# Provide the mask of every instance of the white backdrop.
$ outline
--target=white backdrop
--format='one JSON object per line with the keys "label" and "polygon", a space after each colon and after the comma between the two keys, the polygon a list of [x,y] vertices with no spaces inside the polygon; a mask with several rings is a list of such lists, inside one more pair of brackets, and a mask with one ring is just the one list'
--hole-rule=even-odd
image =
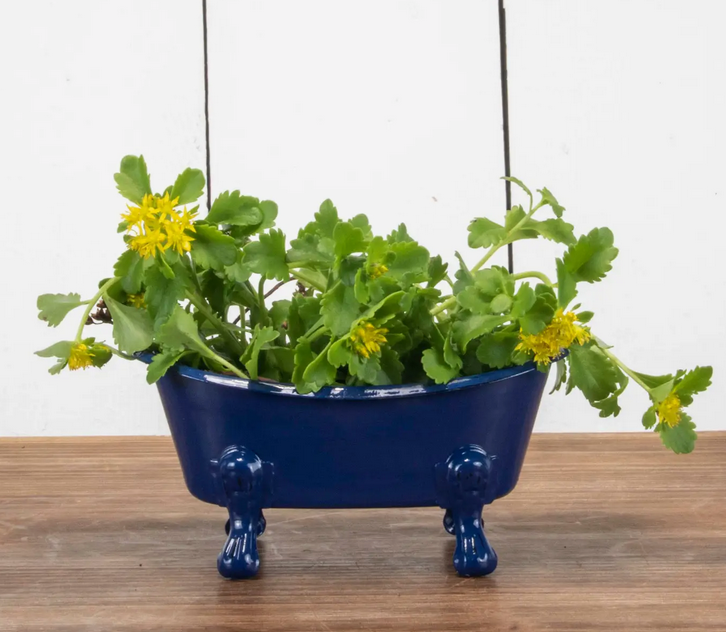
{"label": "white backdrop", "polygon": [[[579,233],[602,224],[612,227],[621,253],[608,280],[582,295],[597,315],[593,327],[639,370],[656,372],[711,362],[716,370],[715,387],[692,407],[700,429],[726,429],[717,394],[724,374],[725,271],[719,260],[725,200],[726,45],[719,31],[726,7],[708,0],[613,0],[583,3],[576,0],[508,0],[512,172],[536,187],[546,185],[561,199]],[[343,214],[367,213],[380,233],[404,220],[421,243],[452,261],[454,250],[466,250],[466,225],[473,215],[501,215],[504,207],[497,0],[370,0],[344,3],[331,0],[209,0],[210,106],[213,192],[233,188],[280,203],[280,225],[289,233],[310,216],[324,198],[331,197]],[[74,332],[71,322],[51,330],[36,320],[35,298],[42,292],[91,292],[103,269],[109,271],[122,246],[114,230],[124,206],[111,178],[123,154],[144,153],[156,183],[167,183],[186,166],[204,166],[203,56],[201,0],[138,0],[60,3],[39,0],[15,5],[0,26],[0,63],[5,87],[0,113],[2,187],[6,201],[2,264],[0,435],[155,434],[168,432],[154,388],[145,386],[143,366],[116,360],[100,371],[48,376],[48,362],[31,353]],[[633,388],[620,418],[601,420],[578,394],[544,398],[537,431],[637,431],[646,399]],[[526,244],[514,250],[517,269],[551,268],[555,250],[546,244]]]}

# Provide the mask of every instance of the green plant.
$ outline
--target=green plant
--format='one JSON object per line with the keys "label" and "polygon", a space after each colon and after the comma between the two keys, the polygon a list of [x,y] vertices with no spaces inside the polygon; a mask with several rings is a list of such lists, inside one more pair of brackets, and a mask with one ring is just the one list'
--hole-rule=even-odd
{"label": "green plant", "polygon": [[[445,262],[412,239],[403,223],[386,238],[374,235],[365,214],[342,220],[331,200],[324,201],[313,218],[287,246],[285,234],[274,228],[277,204],[229,191],[217,196],[205,218],[198,218],[198,206],[187,210],[202,194],[205,182],[201,171],[187,168],[162,194],[153,194],[144,157],[126,156],[115,178],[120,193],[131,202],[120,226],[126,246],[110,277],[102,280],[95,295],[83,301],[79,294],[45,294],[38,298],[39,317],[55,328],[72,309],[85,307],[75,338],[52,345],[37,354],[58,359],[50,373],[104,365],[113,355],[132,360],[140,351],[153,353],[146,378],[152,384],[178,363],[252,379],[292,382],[302,394],[330,385],[379,385],[419,382],[443,383],[464,376],[534,361],[542,372],[566,350],[567,356],[558,362],[555,388],[579,389],[603,417],[620,413],[618,399],[631,379],[645,390],[651,403],[642,420],[645,427],[657,430],[664,444],[676,452],[691,452],[696,437],[691,419],[684,410],[696,394],[710,386],[711,367],[656,376],[637,373],[625,365],[588,327],[593,314],[573,304],[580,284],[602,281],[618,253],[609,228],[596,228],[578,238],[563,217],[564,209],[546,188],[539,190],[539,201],[521,181],[510,178],[527,196],[529,207],[513,206],[500,224],[485,218],[474,219],[469,226],[468,246],[485,252],[471,268],[457,252],[459,267],[451,279]],[[485,266],[496,252],[512,242],[543,237],[563,245],[565,254],[556,261],[556,283],[539,271],[509,273],[504,267]],[[84,335],[86,325],[112,322],[116,347]],[[291,299],[270,299],[286,283],[297,284]]]}

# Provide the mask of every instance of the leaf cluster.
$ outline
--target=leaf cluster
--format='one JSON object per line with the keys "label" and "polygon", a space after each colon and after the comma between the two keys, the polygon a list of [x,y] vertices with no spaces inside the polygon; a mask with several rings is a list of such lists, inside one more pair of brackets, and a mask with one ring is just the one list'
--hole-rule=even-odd
{"label": "leaf cluster", "polygon": [[[451,276],[446,262],[415,240],[403,223],[386,236],[375,234],[365,214],[343,219],[331,200],[324,200],[311,220],[290,238],[274,225],[278,212],[276,203],[228,190],[214,198],[206,217],[195,219],[189,231],[191,251],[181,255],[167,248],[146,259],[133,249],[124,250],[114,266],[113,275],[101,281],[96,295],[84,301],[78,293],[41,295],[38,300],[39,318],[56,328],[76,308],[86,307],[76,340],[60,342],[38,354],[57,358],[52,374],[66,367],[72,346],[82,341],[94,346],[100,367],[114,354],[127,357],[144,352],[153,354],[146,378],[153,384],[177,363],[251,379],[293,383],[301,394],[332,386],[387,385],[414,382],[445,384],[456,378],[532,362],[533,355],[525,340],[554,340],[581,283],[597,283],[606,277],[618,252],[609,228],[596,228],[579,237],[564,217],[565,209],[546,187],[538,191],[539,199],[519,179],[509,179],[523,191],[528,204],[511,207],[500,221],[478,216],[468,226],[468,245],[484,252],[473,267],[457,252],[458,268]],[[657,406],[668,394],[677,393],[684,407],[710,382],[706,369],[655,377],[632,372],[613,355],[609,347],[590,334],[588,323],[594,314],[572,307],[582,332],[577,342],[539,362],[537,368],[544,372],[558,358],[555,389],[579,390],[604,418],[621,412],[618,399],[632,378],[647,391],[653,403],[643,420],[646,427],[657,427],[666,445],[679,453],[692,449],[693,425],[686,414],[674,429],[656,421]],[[194,203],[204,194],[204,176],[200,170],[187,169],[161,193],[154,194],[143,156],[126,156],[115,179],[120,194],[139,206],[146,196],[169,194],[179,207]],[[563,245],[563,254],[555,260],[556,283],[539,271],[511,273],[503,267],[487,264],[496,251],[514,242],[542,238]],[[90,311],[98,303],[112,322],[115,346],[80,336]]]}

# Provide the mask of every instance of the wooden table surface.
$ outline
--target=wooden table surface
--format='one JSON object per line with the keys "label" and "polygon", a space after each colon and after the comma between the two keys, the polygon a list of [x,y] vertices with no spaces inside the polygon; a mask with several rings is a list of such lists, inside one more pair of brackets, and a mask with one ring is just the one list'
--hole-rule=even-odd
{"label": "wooden table surface", "polygon": [[268,528],[260,542],[262,569],[257,579],[232,583],[217,576],[215,560],[224,540],[225,510],[197,501],[187,494],[170,438],[0,439],[0,630],[26,631],[255,630],[492,631],[726,631],[726,433],[703,433],[692,456],[676,456],[661,448],[654,435],[535,435],[517,490],[485,510],[486,529],[501,562],[493,576],[475,579],[459,578],[450,567],[454,541],[441,527],[441,509],[352,510],[267,510]]}

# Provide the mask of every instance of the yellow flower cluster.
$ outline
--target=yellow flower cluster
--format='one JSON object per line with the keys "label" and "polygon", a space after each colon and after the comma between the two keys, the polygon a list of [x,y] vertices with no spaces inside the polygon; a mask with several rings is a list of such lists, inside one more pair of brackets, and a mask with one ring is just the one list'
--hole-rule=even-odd
{"label": "yellow flower cluster", "polygon": [[365,358],[369,358],[371,354],[375,354],[380,352],[380,345],[387,342],[385,335],[389,331],[384,328],[376,328],[372,323],[363,323],[355,328],[351,334],[350,340],[353,351],[360,356]]}
{"label": "yellow flower cluster", "polygon": [[679,398],[676,394],[672,393],[657,406],[657,414],[660,421],[672,428],[678,425],[681,420],[681,403]]}
{"label": "yellow flower cluster", "polygon": [[163,197],[149,194],[144,195],[141,206],[135,207],[128,206],[128,211],[122,214],[122,219],[127,223],[126,232],[132,235],[128,245],[133,250],[138,251],[143,258],[148,258],[156,255],[157,251],[163,252],[170,248],[181,255],[191,250],[191,243],[194,239],[188,232],[196,232],[193,223],[195,213],[187,211],[186,207],[182,210],[176,209],[178,198],[171,200],[168,191]]}
{"label": "yellow flower cluster", "polygon": [[587,342],[591,337],[588,330],[576,324],[577,316],[574,312],[564,313],[563,309],[558,309],[551,323],[540,333],[532,335],[526,335],[520,332],[520,342],[515,349],[533,354],[535,362],[547,365],[565,349],[569,348],[574,343],[581,345]]}
{"label": "yellow flower cluster", "polygon": [[371,279],[377,279],[388,271],[388,267],[383,264],[376,263],[372,265],[369,270],[368,274]]}
{"label": "yellow flower cluster", "polygon": [[87,369],[85,368],[92,366],[94,354],[91,351],[86,344],[80,343],[75,343],[71,349],[68,361],[69,370]]}

